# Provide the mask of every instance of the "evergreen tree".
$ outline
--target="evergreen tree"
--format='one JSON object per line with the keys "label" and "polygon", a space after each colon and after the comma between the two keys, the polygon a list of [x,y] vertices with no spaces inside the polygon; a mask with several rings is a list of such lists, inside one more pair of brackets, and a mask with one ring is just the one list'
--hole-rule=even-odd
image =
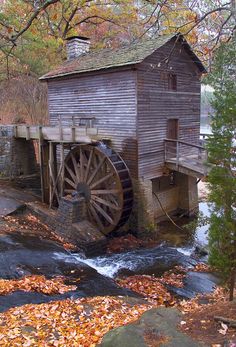
{"label": "evergreen tree", "polygon": [[212,204],[212,213],[210,218],[209,241],[210,254],[209,259],[210,264],[218,269],[227,283],[228,281],[230,292],[230,300],[233,300],[233,295],[236,278],[236,37],[231,42],[223,44],[218,50],[215,57],[213,70],[209,77],[208,81],[214,89],[214,98],[212,102],[214,113],[211,118],[212,136],[207,140],[208,161],[211,166],[211,170],[209,176],[209,183],[210,193],[209,200]]}

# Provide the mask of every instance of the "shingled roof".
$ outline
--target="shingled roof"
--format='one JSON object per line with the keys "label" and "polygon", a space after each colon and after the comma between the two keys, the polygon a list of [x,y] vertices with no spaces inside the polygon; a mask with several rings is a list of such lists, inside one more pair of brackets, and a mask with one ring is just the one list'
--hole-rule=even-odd
{"label": "shingled roof", "polygon": [[80,57],[73,60],[67,61],[57,68],[41,77],[40,80],[46,80],[65,76],[106,69],[136,64],[140,63],[162,46],[172,39],[180,40],[184,45],[201,72],[206,72],[205,68],[196,55],[194,54],[186,40],[179,33],[174,35],[165,35],[150,39],[143,39],[117,49],[103,49],[99,51],[91,51],[80,56]]}

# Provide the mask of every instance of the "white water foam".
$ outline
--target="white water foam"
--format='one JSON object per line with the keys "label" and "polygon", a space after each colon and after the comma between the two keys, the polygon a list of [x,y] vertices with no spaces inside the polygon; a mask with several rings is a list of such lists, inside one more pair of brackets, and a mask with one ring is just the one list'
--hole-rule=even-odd
{"label": "white water foam", "polygon": [[184,248],[176,248],[178,252],[179,252],[185,255],[186,256],[191,256],[192,253],[194,249]]}
{"label": "white water foam", "polygon": [[127,269],[132,270],[136,268],[136,264],[131,260],[124,259],[123,261],[121,256],[120,259],[114,259],[114,257],[104,257],[88,258],[84,258],[81,254],[77,253],[76,253],[69,255],[65,255],[64,253],[56,252],[55,251],[54,255],[56,259],[61,259],[65,261],[66,262],[80,264],[78,263],[83,263],[94,269],[100,274],[107,277],[112,278],[114,278],[120,269]]}

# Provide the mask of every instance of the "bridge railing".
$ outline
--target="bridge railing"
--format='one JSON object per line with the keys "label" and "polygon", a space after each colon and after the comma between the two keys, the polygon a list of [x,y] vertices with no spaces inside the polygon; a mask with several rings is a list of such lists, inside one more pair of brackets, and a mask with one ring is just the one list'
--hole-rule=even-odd
{"label": "bridge railing", "polygon": [[203,164],[207,159],[207,152],[205,148],[203,146],[194,144],[180,140],[170,139],[165,139],[164,142],[164,148],[165,162],[166,162],[170,161],[174,163],[175,163],[177,167],[179,165],[181,161],[190,161],[199,162],[199,164]]}

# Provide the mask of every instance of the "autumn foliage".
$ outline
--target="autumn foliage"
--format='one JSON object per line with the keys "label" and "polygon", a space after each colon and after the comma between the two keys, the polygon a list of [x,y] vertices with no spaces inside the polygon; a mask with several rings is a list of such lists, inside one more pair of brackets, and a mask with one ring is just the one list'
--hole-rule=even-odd
{"label": "autumn foliage", "polygon": [[111,329],[127,324],[138,319],[141,314],[151,307],[150,305],[131,305],[120,298],[108,297],[98,297],[96,298],[86,298],[74,300],[66,300],[37,305],[26,305],[19,308],[13,308],[4,313],[0,314],[0,346],[14,346],[27,347],[31,346],[38,347],[47,347],[51,346],[60,347],[95,347],[97,343],[101,341],[103,335]]}
{"label": "autumn foliage", "polygon": [[63,294],[69,291],[76,290],[78,286],[72,285],[64,285],[64,278],[59,276],[55,278],[51,279],[46,279],[45,276],[39,275],[32,275],[30,276],[26,276],[21,279],[15,280],[10,280],[0,279],[0,295],[6,295],[19,290],[29,292],[29,291],[42,293],[47,295],[58,294]]}

